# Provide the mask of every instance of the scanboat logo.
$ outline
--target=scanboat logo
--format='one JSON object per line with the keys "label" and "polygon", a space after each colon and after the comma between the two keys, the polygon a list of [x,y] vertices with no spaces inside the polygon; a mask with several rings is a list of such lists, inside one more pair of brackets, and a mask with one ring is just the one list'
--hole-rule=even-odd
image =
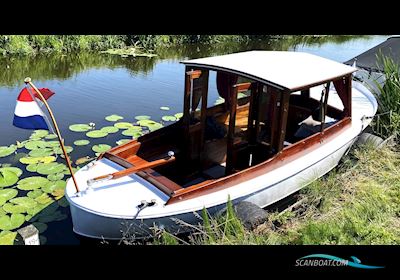
{"label": "scanboat logo", "polygon": [[384,268],[384,266],[376,266],[361,264],[361,261],[357,257],[351,256],[351,260],[346,260],[342,258],[330,255],[324,254],[311,254],[313,255],[308,255],[300,258],[296,260],[295,266],[301,267],[310,266],[320,267],[327,266],[347,266],[364,269],[375,269]]}

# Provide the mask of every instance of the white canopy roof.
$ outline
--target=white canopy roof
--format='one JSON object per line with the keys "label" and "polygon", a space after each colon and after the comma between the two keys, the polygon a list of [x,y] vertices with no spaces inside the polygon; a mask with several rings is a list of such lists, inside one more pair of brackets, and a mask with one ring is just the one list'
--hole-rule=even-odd
{"label": "white canopy roof", "polygon": [[248,51],[239,53],[196,59],[181,61],[188,66],[194,66],[203,67],[214,70],[221,70],[233,73],[266,83],[282,89],[287,89],[291,91],[295,91],[306,86],[320,84],[339,77],[347,75],[357,70],[356,68],[311,54],[300,52],[278,51]]}

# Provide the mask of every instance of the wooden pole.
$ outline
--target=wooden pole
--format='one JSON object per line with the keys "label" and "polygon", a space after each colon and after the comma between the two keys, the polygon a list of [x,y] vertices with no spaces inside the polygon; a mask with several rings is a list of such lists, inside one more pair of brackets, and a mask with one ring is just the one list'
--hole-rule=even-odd
{"label": "wooden pole", "polygon": [[27,77],[24,81],[25,83],[30,85],[35,91],[38,95],[39,97],[46,107],[50,115],[53,124],[57,134],[60,145],[66,160],[67,165],[71,174],[75,187],[76,191],[79,192],[79,190],[78,185],[74,176],[70,160],[65,148],[59,129],[54,116],[46,100],[41,93],[31,81],[31,77]]}

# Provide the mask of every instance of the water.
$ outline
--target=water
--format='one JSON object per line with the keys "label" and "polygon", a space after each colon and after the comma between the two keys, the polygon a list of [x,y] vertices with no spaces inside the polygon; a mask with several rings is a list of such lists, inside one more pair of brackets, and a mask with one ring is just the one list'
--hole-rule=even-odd
{"label": "water", "polygon": [[[98,139],[90,139],[90,146],[78,147],[73,145],[73,141],[87,138],[84,133],[76,133],[68,130],[69,124],[95,122],[97,129],[112,124],[103,118],[108,115],[115,114],[123,116],[125,121],[133,122],[136,115],[147,115],[160,122],[162,115],[172,115],[182,111],[183,104],[184,72],[184,65],[180,64],[180,60],[235,52],[253,49],[302,51],[343,62],[386,40],[390,36],[363,36],[347,38],[337,37],[321,42],[304,43],[299,40],[274,40],[249,44],[233,44],[217,46],[185,46],[178,48],[165,48],[159,52],[160,56],[155,58],[124,58],[103,54],[85,53],[62,55],[44,55],[31,58],[22,58],[0,59],[0,146],[8,145],[29,138],[31,131],[13,127],[12,122],[16,98],[24,85],[23,81],[26,76],[30,76],[34,84],[39,88],[48,87],[57,93],[48,100],[55,115],[66,144],[75,147],[71,154],[73,161],[85,155],[93,156],[92,145],[101,143],[115,146],[117,140],[130,138],[117,133]],[[47,239],[47,244],[79,244],[80,240],[72,233],[72,225],[67,208],[61,208],[61,212],[69,217],[62,221],[47,222],[48,228],[43,234]],[[213,104],[218,97],[215,85],[215,74],[210,74],[209,106]],[[0,163],[11,163],[25,171],[24,165],[10,157],[0,158]],[[159,109],[162,105],[170,107],[170,111],[163,111]],[[23,177],[35,175],[24,171]],[[25,193],[20,190],[20,195]]]}

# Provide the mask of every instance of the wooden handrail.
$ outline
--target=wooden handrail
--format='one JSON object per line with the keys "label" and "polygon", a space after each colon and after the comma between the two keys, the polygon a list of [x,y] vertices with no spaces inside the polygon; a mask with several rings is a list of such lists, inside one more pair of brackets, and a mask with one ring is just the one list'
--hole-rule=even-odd
{"label": "wooden handrail", "polygon": [[135,173],[142,171],[146,169],[152,168],[163,165],[170,162],[175,160],[174,154],[170,152],[167,159],[161,159],[150,162],[137,166],[135,166],[116,172],[105,175],[100,176],[87,180],[87,185],[91,185],[98,182],[106,180],[116,179]]}

